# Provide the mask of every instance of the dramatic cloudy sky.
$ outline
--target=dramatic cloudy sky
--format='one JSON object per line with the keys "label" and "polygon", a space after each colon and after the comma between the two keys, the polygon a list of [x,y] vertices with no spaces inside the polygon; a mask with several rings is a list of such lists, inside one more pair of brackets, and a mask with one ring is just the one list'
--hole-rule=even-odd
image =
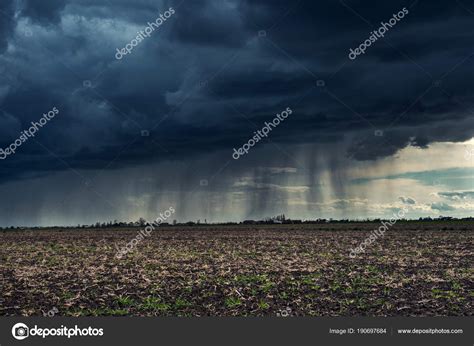
{"label": "dramatic cloudy sky", "polygon": [[[0,225],[65,225],[117,219],[131,221],[143,216],[149,220],[173,205],[178,220],[238,220],[283,214],[295,218],[358,218],[388,216],[405,204],[409,208],[408,217],[447,215],[464,216],[474,215],[474,2],[470,0],[446,1],[376,1],[358,0],[332,1],[226,0],[1,0],[0,7],[0,148],[6,148],[46,112],[57,106],[60,113],[0,163]],[[235,161],[231,155],[278,113],[289,107],[294,112],[246,155]],[[405,7],[409,13],[354,61],[348,58],[349,49],[358,47],[376,29]],[[171,6],[176,12],[121,60],[115,58],[117,48],[122,48]]]}

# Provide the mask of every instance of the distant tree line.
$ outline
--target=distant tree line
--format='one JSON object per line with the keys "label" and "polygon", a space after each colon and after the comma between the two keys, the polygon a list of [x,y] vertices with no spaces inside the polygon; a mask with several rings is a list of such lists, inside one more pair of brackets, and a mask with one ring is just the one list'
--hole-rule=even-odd
{"label": "distant tree line", "polygon": [[[261,220],[253,220],[251,219],[240,222],[228,222],[208,223],[206,219],[202,223],[200,219],[196,221],[178,222],[174,220],[170,223],[164,222],[159,225],[164,226],[195,226],[218,225],[251,225],[274,224],[317,224],[340,223],[366,223],[370,222],[377,223],[388,220],[379,218],[375,219],[331,219],[319,218],[312,220],[308,220],[292,219],[286,218],[285,213],[274,217],[268,217]],[[74,228],[87,229],[127,228],[138,227],[145,227],[147,223],[146,219],[140,218],[134,222],[120,222],[116,220],[107,222],[97,222],[94,224],[85,224],[81,225],[79,224]],[[474,221],[474,217],[459,218],[440,216],[436,218],[428,217],[421,217],[418,219],[398,219],[397,222],[421,222],[444,221]],[[54,228],[65,228],[60,226],[52,227],[30,227],[13,226],[9,227],[0,227],[0,230],[13,229],[19,229]],[[67,227],[72,229],[72,226]]]}

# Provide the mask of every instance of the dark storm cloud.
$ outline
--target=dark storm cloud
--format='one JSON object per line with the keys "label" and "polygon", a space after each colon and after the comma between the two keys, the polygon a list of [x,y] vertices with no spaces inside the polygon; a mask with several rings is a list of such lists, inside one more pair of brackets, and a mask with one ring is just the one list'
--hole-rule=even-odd
{"label": "dark storm cloud", "polygon": [[8,40],[13,30],[14,22],[13,15],[14,17],[14,0],[5,0],[0,3],[0,18],[1,16],[0,25],[0,53],[6,49],[8,42]]}
{"label": "dark storm cloud", "polygon": [[44,1],[28,0],[24,0],[23,4],[22,13],[25,16],[30,18],[34,21],[38,21],[42,24],[53,24],[57,23],[60,19],[60,11],[63,9],[67,2],[63,0],[52,0]]}
{"label": "dark storm cloud", "polygon": [[187,20],[177,21],[170,38],[186,44],[201,46],[207,46],[216,48],[221,47],[240,47],[244,44],[249,33],[245,32],[239,12],[232,6],[230,2],[199,0],[186,3],[179,7],[179,13],[180,17]]}
{"label": "dark storm cloud", "polygon": [[[344,145],[345,154],[357,160],[369,160],[392,155],[407,145],[425,147],[434,141],[463,141],[474,136],[472,84],[472,40],[474,33],[471,14],[458,4],[440,1],[431,3],[400,1],[387,3],[360,1],[301,1],[146,1],[1,1],[3,17],[0,26],[0,65],[3,72],[0,78],[0,146],[4,148],[17,138],[20,131],[56,105],[62,112],[13,156],[1,161],[0,181],[29,177],[69,168],[117,168],[154,160],[182,160],[215,151],[231,151],[249,138],[252,133],[289,105],[295,114],[271,135],[275,143],[304,143]],[[375,28],[406,6],[410,13],[355,61],[348,59],[349,48],[356,48]],[[115,60],[116,49],[123,47],[151,22],[172,5],[177,13],[120,61]],[[262,201],[261,190],[253,203],[258,206]],[[150,137],[141,137],[141,130],[149,130]],[[316,86],[316,80],[325,80],[325,87]],[[25,28],[31,30],[32,37],[23,35]],[[260,30],[266,30],[266,37],[257,35]],[[383,136],[374,136],[377,130],[383,131]],[[13,49],[6,51],[8,41]],[[370,23],[360,19],[354,11]]]}

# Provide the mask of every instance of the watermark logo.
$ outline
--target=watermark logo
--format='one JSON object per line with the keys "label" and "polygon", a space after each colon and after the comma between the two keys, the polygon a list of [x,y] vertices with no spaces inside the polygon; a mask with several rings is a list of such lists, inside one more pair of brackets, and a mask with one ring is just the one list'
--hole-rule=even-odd
{"label": "watermark logo", "polygon": [[59,114],[59,110],[54,106],[53,109],[47,113],[44,113],[42,118],[37,122],[31,122],[31,127],[27,130],[23,131],[19,137],[12,143],[8,147],[4,148],[5,149],[0,148],[0,160],[4,160],[10,155],[15,154],[17,149],[24,143],[30,139],[28,138],[34,137],[37,132],[50,121],[58,114]]}
{"label": "watermark logo", "polygon": [[358,48],[353,49],[351,48],[348,56],[350,60],[354,60],[360,55],[365,53],[366,49],[376,42],[379,38],[384,37],[385,33],[387,32],[409,13],[408,9],[404,8],[396,14],[393,14],[392,18],[387,22],[381,22],[381,26],[377,29],[371,32],[369,37],[364,42],[360,44]]}
{"label": "watermark logo", "polygon": [[29,328],[23,323],[16,323],[12,328],[12,334],[15,339],[20,340],[27,339],[25,338],[29,337]]}
{"label": "watermark logo", "polygon": [[372,231],[369,237],[368,237],[355,248],[350,249],[349,257],[354,258],[361,253],[365,253],[366,248],[380,238],[384,237],[386,231],[387,231],[396,224],[398,220],[403,218],[408,211],[408,208],[404,206],[399,210],[397,214],[394,214],[392,218],[387,222],[383,220],[379,228]]}
{"label": "watermark logo", "polygon": [[130,252],[132,252],[137,245],[147,237],[149,237],[155,229],[155,227],[159,227],[161,223],[165,222],[171,215],[175,213],[175,209],[173,207],[169,207],[169,209],[164,212],[159,214],[160,216],[154,221],[152,223],[148,222],[145,228],[140,230],[134,238],[123,247],[121,248],[115,243],[116,251],[115,257],[120,260],[121,259]]}
{"label": "watermark logo", "polygon": [[267,137],[270,132],[282,122],[290,115],[292,114],[292,110],[288,106],[286,110],[276,115],[276,117],[270,122],[265,122],[265,126],[260,130],[254,132],[254,136],[246,143],[242,147],[238,149],[233,148],[234,152],[233,152],[232,156],[234,160],[238,160],[242,156],[248,153],[250,148],[260,141],[263,137]]}
{"label": "watermark logo", "polygon": [[276,315],[279,317],[287,317],[291,316],[292,312],[292,309],[289,307],[287,307],[284,309],[279,310]]}
{"label": "watermark logo", "polygon": [[175,10],[171,7],[161,15],[153,22],[148,22],[144,30],[137,31],[137,36],[128,43],[127,43],[123,49],[118,49],[117,47],[115,57],[117,60],[121,60],[124,56],[131,53],[134,48],[146,38],[150,37],[152,33],[156,30],[168,19],[174,14],[175,14]]}
{"label": "watermark logo", "polygon": [[90,327],[84,328],[79,328],[77,324],[73,328],[69,328],[63,325],[58,328],[40,328],[36,325],[30,329],[26,324],[22,323],[16,323],[12,328],[12,335],[15,339],[19,340],[23,340],[31,336],[31,337],[38,336],[44,338],[51,336],[56,337],[65,337],[69,338],[79,336],[92,336],[94,337],[99,336],[103,336],[104,334],[103,328],[94,328]]}
{"label": "watermark logo", "polygon": [[59,310],[55,307],[52,308],[52,309],[47,312],[48,313],[43,312],[43,316],[46,317],[54,317],[58,312],[59,314]]}

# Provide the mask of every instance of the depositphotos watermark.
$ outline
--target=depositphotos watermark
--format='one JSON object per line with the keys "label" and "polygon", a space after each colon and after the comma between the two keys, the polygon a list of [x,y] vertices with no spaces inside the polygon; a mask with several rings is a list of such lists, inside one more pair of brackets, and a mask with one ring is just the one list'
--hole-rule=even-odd
{"label": "depositphotos watermark", "polygon": [[366,238],[360,245],[355,248],[350,250],[349,258],[355,258],[357,254],[361,253],[365,253],[365,248],[375,242],[379,237],[383,237],[385,234],[385,232],[389,230],[389,228],[396,224],[397,221],[405,216],[405,213],[409,211],[405,206],[399,210],[397,214],[394,214],[392,218],[387,222],[382,220],[382,225],[377,229],[372,231],[369,237]]}
{"label": "depositphotos watermark", "polygon": [[145,239],[145,237],[149,237],[155,229],[155,225],[157,227],[166,220],[173,214],[175,213],[175,209],[173,207],[169,207],[169,209],[164,212],[159,214],[160,216],[152,223],[148,222],[146,227],[138,232],[135,238],[134,238],[124,246],[125,247],[120,248],[115,244],[117,251],[115,258],[120,259],[133,250],[139,243]]}
{"label": "depositphotos watermark", "polygon": [[27,130],[23,131],[19,137],[12,143],[4,149],[0,149],[0,160],[4,160],[10,155],[15,154],[18,147],[19,147],[24,143],[31,137],[35,137],[35,133],[39,131],[39,128],[41,128],[45,125],[51,120],[60,112],[55,106],[52,110],[47,113],[44,113],[42,118],[37,122],[31,122],[31,127]]}
{"label": "depositphotos watermark", "polygon": [[43,316],[46,317],[54,317],[58,312],[59,314],[59,310],[55,307],[53,307],[53,308],[46,313],[47,312],[43,312]]}
{"label": "depositphotos watermark", "polygon": [[131,53],[134,48],[146,38],[150,37],[153,32],[157,29],[168,19],[174,14],[175,14],[175,10],[171,7],[161,15],[153,22],[148,22],[146,28],[137,32],[137,36],[133,39],[121,49],[117,48],[117,53],[116,51],[115,58],[120,61],[124,56]]}
{"label": "depositphotos watermark", "polygon": [[356,59],[358,55],[365,54],[366,49],[372,45],[372,43],[376,42],[379,38],[384,37],[385,33],[387,32],[409,13],[408,9],[404,8],[396,14],[393,14],[393,18],[392,18],[387,22],[381,22],[381,26],[377,29],[371,32],[369,38],[359,45],[359,47],[355,49],[350,48],[349,59],[354,60]]}
{"label": "depositphotos watermark", "polygon": [[77,324],[73,328],[69,328],[63,325],[57,328],[40,328],[36,325],[30,329],[26,324],[22,323],[16,323],[12,328],[11,332],[13,337],[17,340],[23,340],[31,336],[38,336],[44,338],[52,336],[55,337],[65,337],[69,338],[79,336],[92,336],[94,337],[99,336],[99,337],[104,335],[103,328],[93,328],[89,326],[88,328],[79,328]]}
{"label": "depositphotos watermark", "polygon": [[276,117],[270,122],[265,122],[265,126],[260,130],[254,132],[255,135],[246,143],[242,147],[238,149],[233,148],[234,151],[232,155],[233,159],[237,160],[243,155],[248,153],[250,148],[254,146],[264,137],[268,137],[269,132],[272,131],[272,127],[274,128],[278,126],[282,122],[290,115],[292,114],[292,110],[288,106],[286,110],[276,115]]}
{"label": "depositphotos watermark", "polygon": [[289,307],[286,308],[278,311],[276,315],[279,317],[288,317],[292,315],[292,309]]}

